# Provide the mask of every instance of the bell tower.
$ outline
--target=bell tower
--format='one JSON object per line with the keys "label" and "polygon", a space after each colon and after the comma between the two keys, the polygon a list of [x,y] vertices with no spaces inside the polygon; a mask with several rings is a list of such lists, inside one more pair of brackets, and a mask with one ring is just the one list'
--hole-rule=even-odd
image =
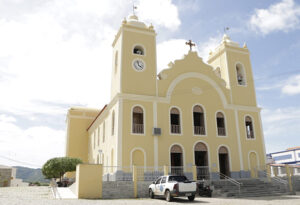
{"label": "bell tower", "polygon": [[156,74],[157,76],[156,67],[156,34],[152,25],[147,26],[142,22],[139,21],[137,15],[133,15],[128,18],[128,20],[124,19],[120,28],[112,44],[113,50],[113,64],[112,73],[111,96],[111,100],[116,94],[121,93],[154,96],[156,95]]}
{"label": "bell tower", "polygon": [[221,43],[209,56],[208,63],[209,64],[216,68],[220,75],[220,77],[226,81],[226,88],[230,89],[231,97],[231,102],[232,104],[248,106],[256,106],[256,98],[254,82],[251,64],[250,57],[250,53],[245,43],[242,48],[238,43],[233,41],[225,33]]}

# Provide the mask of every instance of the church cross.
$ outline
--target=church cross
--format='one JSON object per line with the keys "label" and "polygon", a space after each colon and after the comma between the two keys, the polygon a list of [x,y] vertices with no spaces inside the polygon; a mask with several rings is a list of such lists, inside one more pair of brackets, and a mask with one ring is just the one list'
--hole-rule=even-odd
{"label": "church cross", "polygon": [[190,39],[187,43],[186,41],[186,45],[189,45],[190,47],[190,51],[192,51],[192,46],[195,46],[195,43],[192,43],[192,41]]}

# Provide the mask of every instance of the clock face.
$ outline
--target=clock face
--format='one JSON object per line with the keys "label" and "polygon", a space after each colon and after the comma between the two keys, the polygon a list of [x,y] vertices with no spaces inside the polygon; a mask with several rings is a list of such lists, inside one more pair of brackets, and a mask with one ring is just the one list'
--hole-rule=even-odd
{"label": "clock face", "polygon": [[133,66],[137,71],[141,71],[145,68],[145,64],[143,60],[137,59],[136,58],[133,62]]}

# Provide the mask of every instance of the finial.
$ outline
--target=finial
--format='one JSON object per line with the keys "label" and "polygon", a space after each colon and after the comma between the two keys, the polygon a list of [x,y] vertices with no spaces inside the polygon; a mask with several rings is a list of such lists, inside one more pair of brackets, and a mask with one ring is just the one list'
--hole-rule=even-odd
{"label": "finial", "polygon": [[122,22],[122,24],[126,24],[127,22],[126,18],[125,16]]}
{"label": "finial", "polygon": [[247,45],[245,41],[243,47],[243,48],[247,48]]}
{"label": "finial", "polygon": [[149,27],[150,30],[153,30],[154,28],[152,24],[152,22]]}

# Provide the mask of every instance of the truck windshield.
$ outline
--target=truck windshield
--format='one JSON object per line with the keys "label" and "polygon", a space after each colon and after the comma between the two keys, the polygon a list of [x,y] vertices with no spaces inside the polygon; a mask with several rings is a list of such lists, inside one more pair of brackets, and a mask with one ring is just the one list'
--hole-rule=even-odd
{"label": "truck windshield", "polygon": [[184,176],[170,176],[169,179],[169,181],[183,182],[187,180],[188,179]]}

